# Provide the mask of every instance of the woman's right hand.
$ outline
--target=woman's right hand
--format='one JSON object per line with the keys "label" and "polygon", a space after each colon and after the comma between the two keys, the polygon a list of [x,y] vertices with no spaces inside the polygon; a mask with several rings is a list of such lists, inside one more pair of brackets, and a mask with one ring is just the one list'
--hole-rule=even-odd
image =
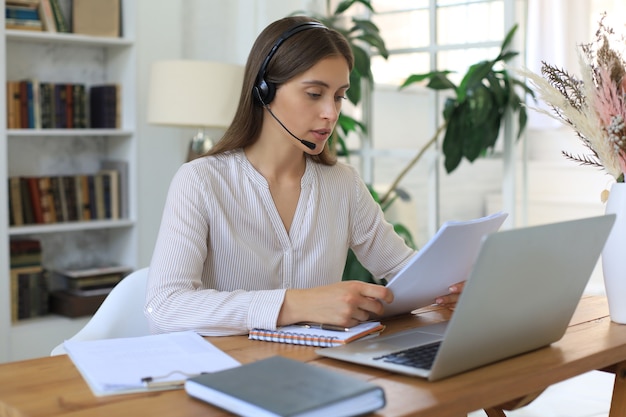
{"label": "woman's right hand", "polygon": [[287,290],[279,316],[277,325],[282,326],[299,322],[306,321],[350,327],[354,326],[361,322],[369,319],[371,315],[382,315],[384,308],[382,301],[390,304],[394,298],[392,292],[384,286],[353,280],[355,281],[344,281],[324,286],[307,289],[293,289]]}

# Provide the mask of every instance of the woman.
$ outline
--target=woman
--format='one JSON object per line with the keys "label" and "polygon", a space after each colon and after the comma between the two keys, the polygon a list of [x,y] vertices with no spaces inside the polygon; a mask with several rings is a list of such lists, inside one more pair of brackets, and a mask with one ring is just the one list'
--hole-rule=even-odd
{"label": "woman", "polygon": [[[182,165],[171,183],[150,268],[145,312],[153,332],[194,330],[203,335],[245,334],[252,328],[271,329],[302,321],[351,326],[383,312],[385,302],[392,302],[393,294],[383,286],[356,281],[340,281],[348,249],[352,249],[366,268],[379,278],[390,278],[401,269],[414,253],[393,230],[353,167],[337,162],[327,146],[328,139],[335,126],[348,88],[353,59],[349,44],[343,36],[310,18],[300,16],[281,19],[269,25],[257,38],[247,62],[239,105],[231,125],[223,137],[207,155]],[[455,302],[456,293],[440,298],[441,303]]]}

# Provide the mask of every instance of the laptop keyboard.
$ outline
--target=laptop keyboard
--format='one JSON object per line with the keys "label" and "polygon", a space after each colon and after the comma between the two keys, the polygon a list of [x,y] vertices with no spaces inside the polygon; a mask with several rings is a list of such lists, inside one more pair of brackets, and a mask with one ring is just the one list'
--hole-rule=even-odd
{"label": "laptop keyboard", "polygon": [[422,369],[430,369],[434,361],[437,352],[442,341],[438,341],[433,343],[410,348],[374,358],[373,359]]}

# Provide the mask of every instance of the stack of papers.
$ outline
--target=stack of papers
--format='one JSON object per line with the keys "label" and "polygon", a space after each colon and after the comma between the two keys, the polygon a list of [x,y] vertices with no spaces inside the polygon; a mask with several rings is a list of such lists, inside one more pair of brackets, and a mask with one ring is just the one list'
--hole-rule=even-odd
{"label": "stack of papers", "polygon": [[181,332],[138,337],[82,341],[65,341],[64,347],[69,356],[95,395],[100,396],[156,390],[182,388],[185,380],[190,377],[223,370],[239,366],[239,362],[204,339],[194,331]]}

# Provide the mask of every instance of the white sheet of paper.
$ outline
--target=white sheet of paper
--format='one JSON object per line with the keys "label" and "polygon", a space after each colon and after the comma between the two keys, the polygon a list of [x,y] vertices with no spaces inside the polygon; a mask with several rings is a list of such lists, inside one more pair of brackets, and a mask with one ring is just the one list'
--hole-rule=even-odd
{"label": "white sheet of paper", "polygon": [[393,303],[385,305],[384,317],[405,313],[433,304],[437,296],[447,295],[449,286],[467,279],[477,257],[484,236],[497,231],[505,220],[508,214],[503,212],[498,212],[488,216],[464,221],[449,221],[443,224],[434,237],[421,249],[417,253],[401,271],[389,281],[386,287],[392,290],[394,297]]}
{"label": "white sheet of paper", "polygon": [[141,380],[145,377],[154,377],[156,382],[175,381],[187,379],[191,375],[195,375],[205,372],[214,372],[238,366],[239,362],[194,332],[181,332],[137,337],[81,341],[68,340],[64,344],[65,349],[73,362],[96,396],[145,391],[149,390]]}

